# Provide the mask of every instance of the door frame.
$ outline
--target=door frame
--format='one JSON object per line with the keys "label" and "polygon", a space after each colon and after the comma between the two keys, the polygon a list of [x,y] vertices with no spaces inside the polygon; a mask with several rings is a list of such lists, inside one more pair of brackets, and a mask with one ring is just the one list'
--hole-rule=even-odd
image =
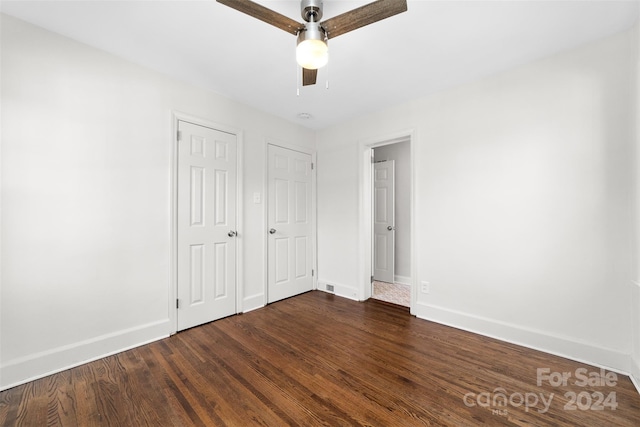
{"label": "door frame", "polygon": [[415,201],[415,165],[414,161],[415,139],[414,131],[411,129],[384,136],[374,137],[360,141],[359,152],[361,157],[360,166],[360,189],[359,216],[360,220],[359,281],[359,299],[363,301],[371,298],[372,292],[371,276],[373,275],[373,217],[372,213],[373,207],[373,199],[372,195],[373,187],[373,172],[372,161],[374,148],[401,142],[408,142],[410,147],[410,174],[411,178],[410,191],[411,230],[410,237],[411,259],[411,287],[410,310],[411,314],[415,314],[417,295],[416,279],[417,275],[416,254]]}
{"label": "door frame", "polygon": [[236,225],[237,236],[236,241],[236,314],[243,311],[243,289],[242,285],[243,281],[242,237],[243,233],[242,215],[243,211],[243,135],[241,130],[185,113],[172,111],[171,157],[170,198],[171,202],[170,223],[170,276],[168,298],[168,310],[170,326],[170,336],[178,332],[178,320],[176,303],[178,292],[178,203],[178,126],[180,121],[188,122],[197,125],[232,134],[236,136]]}
{"label": "door frame", "polygon": [[263,211],[264,225],[263,230],[264,266],[263,277],[265,278],[264,283],[264,306],[268,305],[268,290],[269,280],[268,271],[269,251],[268,247],[269,211],[269,160],[268,151],[269,145],[271,145],[310,155],[313,166],[311,178],[311,185],[312,241],[312,268],[314,272],[312,279],[312,289],[316,291],[318,278],[317,259],[317,195],[316,191],[317,183],[316,179],[317,173],[316,150],[311,148],[299,146],[282,141],[266,137],[264,147],[264,171],[263,190],[264,198]]}

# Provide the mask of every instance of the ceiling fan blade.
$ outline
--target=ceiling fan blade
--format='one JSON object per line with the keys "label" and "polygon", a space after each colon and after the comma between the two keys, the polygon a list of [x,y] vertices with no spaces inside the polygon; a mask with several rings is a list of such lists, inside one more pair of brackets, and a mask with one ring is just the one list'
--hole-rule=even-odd
{"label": "ceiling fan blade", "polygon": [[290,18],[252,1],[248,0],[217,0],[217,2],[237,10],[283,30],[294,35],[297,35],[299,30],[305,26]]}
{"label": "ceiling fan blade", "polygon": [[321,26],[325,29],[328,38],[333,38],[351,31],[387,18],[400,13],[407,11],[407,4],[406,0],[379,0],[357,8],[321,22]]}
{"label": "ceiling fan blade", "polygon": [[302,71],[303,86],[312,85],[316,84],[318,70],[316,69],[309,69],[303,68]]}

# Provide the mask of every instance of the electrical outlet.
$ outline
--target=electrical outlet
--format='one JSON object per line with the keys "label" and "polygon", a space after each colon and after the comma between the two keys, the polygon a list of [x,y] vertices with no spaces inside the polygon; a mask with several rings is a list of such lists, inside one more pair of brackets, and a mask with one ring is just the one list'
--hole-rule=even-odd
{"label": "electrical outlet", "polygon": [[423,281],[421,283],[421,289],[422,293],[428,294],[429,292],[429,282]]}

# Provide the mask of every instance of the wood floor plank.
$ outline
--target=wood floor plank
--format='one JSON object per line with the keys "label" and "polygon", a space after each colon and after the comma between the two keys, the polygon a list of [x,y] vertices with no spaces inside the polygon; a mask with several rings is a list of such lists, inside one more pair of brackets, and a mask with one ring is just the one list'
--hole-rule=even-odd
{"label": "wood floor plank", "polygon": [[[255,347],[235,344],[234,340],[215,328],[209,328],[211,336],[219,335],[217,341],[222,348],[223,357],[230,361],[241,357],[248,363],[248,367],[257,371],[287,397],[288,403],[283,409],[293,411],[297,418],[303,412],[302,417],[306,415],[307,408],[314,408],[314,412],[308,413],[316,419],[312,424],[341,425],[355,425],[355,421],[346,413],[331,403],[320,400],[318,393],[322,392],[317,384],[317,379],[305,368],[306,360],[303,356],[295,353],[288,352],[289,358],[296,363],[283,363],[283,356],[287,351],[273,351],[274,343],[267,338],[261,341],[262,345]],[[231,349],[225,354],[225,348]],[[319,412],[322,416],[318,417]]]}
{"label": "wood floor plank", "polygon": [[211,353],[210,345],[217,347],[216,353],[218,357],[216,361],[220,366],[232,376],[237,388],[256,398],[252,403],[257,408],[255,412],[260,414],[259,418],[267,425],[284,422],[288,425],[305,424],[303,419],[292,419],[282,408],[289,404],[291,400],[287,394],[257,368],[252,363],[252,359],[237,349],[230,339],[223,341],[227,337],[223,335],[217,337],[210,328],[199,328],[195,333],[200,335],[198,340],[201,344],[201,351]]}
{"label": "wood floor plank", "polygon": [[[316,330],[314,335],[316,344],[313,349],[319,349],[318,358],[322,358],[325,354],[334,354],[339,363],[331,368],[344,378],[348,376],[350,371],[357,370],[360,375],[351,378],[352,383],[351,388],[355,386],[376,396],[376,400],[383,398],[387,390],[396,390],[399,382],[412,392],[400,396],[393,392],[391,398],[393,403],[390,407],[395,409],[400,408],[409,414],[414,420],[423,419],[429,422],[434,422],[438,415],[433,412],[433,401],[425,402],[422,397],[428,395],[432,388],[433,384],[414,381],[416,366],[407,368],[408,359],[395,356],[386,342],[382,341],[378,345],[370,340],[365,340],[365,346],[357,346],[357,338],[352,335],[344,335],[340,345],[330,348],[331,343],[335,343],[332,332],[328,329],[325,335]],[[451,421],[458,425],[465,425],[464,420],[452,417]],[[344,363],[345,360],[356,360],[354,364]],[[368,368],[364,370],[357,364],[363,364]],[[345,347],[344,342],[353,344]],[[325,344],[318,344],[321,339]]]}
{"label": "wood floor plank", "polygon": [[18,418],[17,414],[20,407],[20,404],[23,398],[24,391],[26,390],[26,386],[16,387],[9,391],[4,392],[0,392],[0,425],[13,425]]}
{"label": "wood floor plank", "polygon": [[[406,308],[372,300],[360,303],[319,292],[309,292],[243,315],[233,316],[181,332],[171,337],[62,372],[0,393],[0,425],[5,426],[304,426],[591,426],[640,426],[640,396],[628,377],[616,374],[616,385],[575,385],[577,369],[597,376],[598,368],[412,317]],[[565,384],[537,383],[537,368],[548,368],[550,373],[570,372],[573,377]],[[618,405],[593,409],[594,401],[614,393],[609,403]]]}
{"label": "wood floor plank", "polygon": [[148,384],[148,395],[145,396],[152,408],[156,410],[158,417],[161,421],[158,425],[162,425],[166,424],[166,420],[172,420],[172,425],[179,426],[190,426],[195,424],[190,416],[191,408],[187,400],[183,398],[182,393],[170,377],[170,372],[166,371],[162,365],[158,363],[156,350],[165,355],[162,351],[166,346],[164,342],[157,342],[158,345],[151,345],[143,346],[133,350],[137,352],[144,363],[146,370],[141,368],[140,375],[147,377],[148,382],[142,382],[142,384]]}
{"label": "wood floor plank", "polygon": [[[46,385],[48,379],[43,379],[26,384],[22,398],[18,404],[16,415],[17,425],[28,426],[47,425],[47,410],[49,401]],[[11,425],[12,419],[7,422]]]}
{"label": "wood floor plank", "polygon": [[[343,399],[336,399],[337,404],[346,404],[351,406],[342,409],[354,411],[354,407],[363,413],[359,416],[364,416],[365,422],[371,411],[367,411],[368,407],[361,404],[353,405],[353,396],[345,396],[343,382],[344,376],[339,364],[331,362],[332,355],[336,355],[338,359],[346,360],[350,357],[340,355],[339,350],[328,345],[328,341],[322,342],[322,336],[315,330],[313,336],[314,341],[312,347],[301,348],[293,343],[308,340],[307,336],[302,337],[291,334],[285,334],[286,339],[280,343],[274,335],[265,334],[260,341],[269,341],[273,347],[272,353],[266,355],[270,360],[282,359],[282,356],[276,357],[288,351],[293,359],[299,358],[297,364],[305,364],[305,369],[317,377],[323,377],[322,383],[315,389],[317,394],[321,391],[323,396],[338,396],[342,395]],[[274,331],[284,334],[285,330],[280,330],[272,324],[268,330]],[[368,388],[367,393],[380,393],[379,389]],[[364,384],[356,384],[352,383],[349,388],[353,389],[357,386],[366,388]],[[293,360],[285,360],[280,368],[285,368]],[[254,331],[252,336],[259,336],[259,331]],[[333,386],[327,390],[322,391],[323,384],[325,388]],[[336,342],[332,338],[329,342]],[[247,324],[246,329],[252,326]],[[316,367],[321,365],[322,369]],[[364,394],[364,389],[360,392]],[[283,328],[288,330],[291,328]]]}
{"label": "wood floor plank", "polygon": [[[184,373],[184,379],[199,405],[207,411],[204,419],[214,417],[220,420],[224,420],[230,424],[241,424],[245,416],[255,421],[255,425],[265,425],[264,421],[258,424],[260,410],[256,408],[256,397],[243,391],[242,384],[237,381],[237,375],[229,369],[223,361],[217,358],[205,363],[191,366],[190,361],[194,360],[192,351],[180,354],[184,351],[189,349],[184,345],[186,339],[179,337],[181,346],[178,348],[177,355],[173,358],[177,368]],[[206,393],[201,392],[206,389]]]}
{"label": "wood floor plank", "polygon": [[47,413],[47,425],[59,425],[76,426],[77,422],[76,418],[77,406],[75,394],[73,390],[72,375],[71,371],[65,371],[54,377],[47,377],[48,399],[49,403]]}

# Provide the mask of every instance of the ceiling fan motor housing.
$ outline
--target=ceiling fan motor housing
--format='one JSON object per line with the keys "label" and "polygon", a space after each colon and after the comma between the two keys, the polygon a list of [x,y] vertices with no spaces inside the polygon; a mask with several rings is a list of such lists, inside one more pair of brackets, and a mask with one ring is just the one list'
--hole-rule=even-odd
{"label": "ceiling fan motor housing", "polygon": [[317,22],[321,19],[323,14],[322,9],[323,4],[322,0],[301,0],[301,15],[304,21],[309,22]]}
{"label": "ceiling fan motor housing", "polygon": [[319,23],[313,22],[306,22],[304,29],[299,32],[298,37],[297,43],[299,44],[306,40],[318,40],[322,41],[327,45],[327,36],[325,31]]}

